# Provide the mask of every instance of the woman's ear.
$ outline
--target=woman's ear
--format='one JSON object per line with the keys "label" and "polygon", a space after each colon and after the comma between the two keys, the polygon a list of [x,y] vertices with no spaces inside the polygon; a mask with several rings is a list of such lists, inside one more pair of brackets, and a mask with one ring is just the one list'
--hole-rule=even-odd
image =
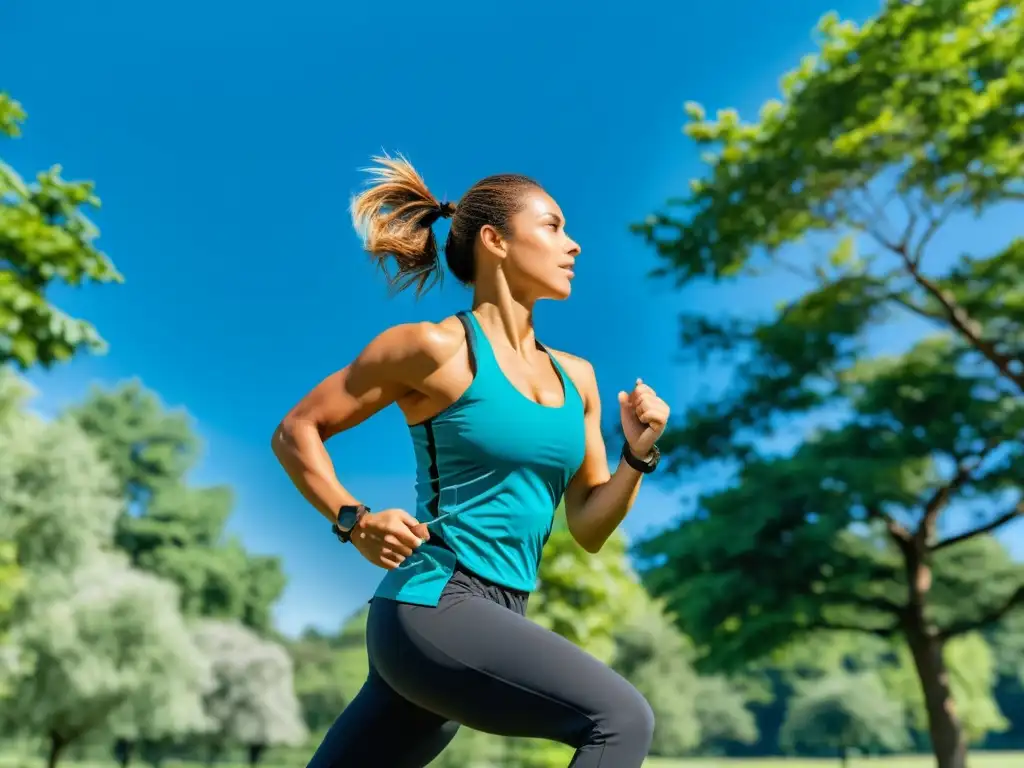
{"label": "woman's ear", "polygon": [[491,255],[499,260],[503,260],[507,254],[507,245],[505,239],[494,226],[489,224],[483,226],[480,231],[480,239],[485,250]]}

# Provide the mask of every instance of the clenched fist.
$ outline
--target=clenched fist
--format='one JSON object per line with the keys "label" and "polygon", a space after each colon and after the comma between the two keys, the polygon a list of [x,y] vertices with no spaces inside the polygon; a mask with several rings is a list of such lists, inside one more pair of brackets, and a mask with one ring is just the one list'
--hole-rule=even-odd
{"label": "clenched fist", "polygon": [[641,459],[646,458],[658,439],[664,432],[670,412],[669,406],[657,395],[653,389],[638,378],[631,393],[620,392],[618,396],[620,407],[623,433],[633,455]]}
{"label": "clenched fist", "polygon": [[389,570],[396,568],[424,541],[429,540],[429,534],[426,524],[421,523],[406,511],[399,509],[387,509],[380,512],[365,514],[356,525],[351,534],[350,541],[365,559],[380,567]]}

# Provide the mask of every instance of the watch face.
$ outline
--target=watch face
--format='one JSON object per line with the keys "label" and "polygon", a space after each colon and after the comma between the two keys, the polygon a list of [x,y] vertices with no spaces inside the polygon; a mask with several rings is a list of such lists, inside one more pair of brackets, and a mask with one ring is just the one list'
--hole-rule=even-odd
{"label": "watch face", "polygon": [[338,519],[338,527],[346,531],[351,530],[357,521],[357,511],[353,508],[348,508],[341,512]]}

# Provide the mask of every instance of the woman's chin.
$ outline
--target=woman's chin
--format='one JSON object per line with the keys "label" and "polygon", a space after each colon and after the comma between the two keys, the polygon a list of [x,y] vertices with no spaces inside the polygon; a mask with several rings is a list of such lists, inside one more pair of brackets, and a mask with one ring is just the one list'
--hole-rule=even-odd
{"label": "woman's chin", "polygon": [[513,291],[514,295],[524,296],[529,295],[532,301],[549,300],[566,300],[572,293],[572,281],[569,275],[559,275],[549,280],[535,282],[531,288],[522,292]]}
{"label": "woman's chin", "polygon": [[569,297],[572,291],[572,282],[573,276],[572,272],[566,270],[562,270],[563,274],[551,282],[548,287],[550,294],[550,298],[556,300],[563,300]]}
{"label": "woman's chin", "polygon": [[572,290],[570,285],[562,286],[556,288],[552,288],[545,292],[543,298],[551,300],[564,300],[569,298]]}

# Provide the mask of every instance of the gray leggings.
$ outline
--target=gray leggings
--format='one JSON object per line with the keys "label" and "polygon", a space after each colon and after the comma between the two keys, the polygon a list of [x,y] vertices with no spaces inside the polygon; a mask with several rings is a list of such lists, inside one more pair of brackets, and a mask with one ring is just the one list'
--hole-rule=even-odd
{"label": "gray leggings", "polygon": [[524,617],[527,596],[486,582],[469,573],[457,571],[436,607],[417,606],[384,599],[372,600],[368,622],[367,641],[370,669],[366,683],[329,730],[307,768],[424,768],[449,744],[460,724],[491,734],[540,738],[560,742],[577,748],[569,768],[640,768],[647,754],[654,729],[653,712],[641,694],[621,676],[568,641]]}

